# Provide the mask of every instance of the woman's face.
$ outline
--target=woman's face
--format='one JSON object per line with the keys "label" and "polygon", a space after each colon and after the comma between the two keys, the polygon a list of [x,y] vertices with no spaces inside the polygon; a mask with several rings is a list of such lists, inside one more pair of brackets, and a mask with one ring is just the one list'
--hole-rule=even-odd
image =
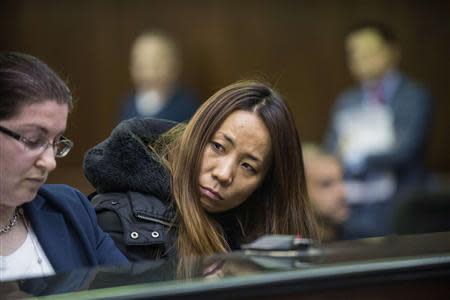
{"label": "woman's face", "polygon": [[[23,143],[9,136],[0,131],[0,206],[9,207],[15,207],[29,201],[33,200],[38,190],[46,180],[49,173],[56,167],[56,163],[53,148],[49,146],[42,154],[37,155],[27,149]],[[31,141],[44,138],[51,142],[58,140],[65,130],[66,126],[69,109],[67,104],[59,104],[51,100],[24,106],[17,115],[6,120],[0,120],[0,125],[8,129],[21,135]]]}
{"label": "woman's face", "polygon": [[223,212],[242,204],[259,186],[263,180],[270,166],[271,148],[271,137],[265,125],[256,113],[239,110],[229,115],[212,137],[205,149],[203,156],[199,180],[200,188],[200,199],[202,207],[207,211],[213,213]]}

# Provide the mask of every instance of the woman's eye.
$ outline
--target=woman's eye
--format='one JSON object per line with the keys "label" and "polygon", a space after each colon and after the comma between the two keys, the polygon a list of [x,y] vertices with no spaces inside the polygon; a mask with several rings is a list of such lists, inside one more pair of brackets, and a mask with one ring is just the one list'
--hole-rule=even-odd
{"label": "woman's eye", "polygon": [[219,152],[223,152],[225,150],[223,146],[220,143],[212,141],[211,143],[214,150],[218,151]]}
{"label": "woman's eye", "polygon": [[246,163],[243,163],[242,166],[244,169],[253,174],[257,174],[255,173],[257,172],[255,168],[253,168],[250,164]]}
{"label": "woman's eye", "polygon": [[24,138],[25,141],[24,141],[27,146],[32,149],[35,149],[42,146],[44,142],[42,141],[45,141],[41,138],[37,137],[38,138]]}

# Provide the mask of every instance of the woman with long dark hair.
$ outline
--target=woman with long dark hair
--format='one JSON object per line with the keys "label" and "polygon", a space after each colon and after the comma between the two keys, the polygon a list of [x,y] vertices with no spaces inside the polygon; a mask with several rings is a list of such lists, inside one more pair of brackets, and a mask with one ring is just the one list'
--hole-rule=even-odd
{"label": "woman with long dark hair", "polygon": [[307,195],[300,139],[291,113],[279,94],[265,84],[255,81],[241,81],[221,89],[206,101],[187,124],[180,124],[154,119],[136,119],[125,121],[116,128],[108,139],[89,151],[85,158],[85,175],[96,188],[97,194],[93,199],[101,226],[112,235],[123,252],[133,260],[163,257],[176,252],[181,260],[191,256],[207,255],[239,249],[241,244],[251,241],[264,234],[292,234],[315,238],[315,223]]}

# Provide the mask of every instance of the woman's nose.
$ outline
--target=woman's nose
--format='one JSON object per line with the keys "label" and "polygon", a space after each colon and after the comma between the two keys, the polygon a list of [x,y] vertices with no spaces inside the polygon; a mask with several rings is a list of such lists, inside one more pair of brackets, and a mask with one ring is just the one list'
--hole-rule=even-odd
{"label": "woman's nose", "polygon": [[232,183],[234,174],[234,168],[232,162],[231,162],[227,160],[223,160],[217,163],[219,164],[214,168],[212,173],[214,178],[222,184],[224,185],[228,185]]}
{"label": "woman's nose", "polygon": [[55,151],[53,147],[49,147],[41,154],[40,154],[36,163],[39,167],[45,168],[46,171],[49,172],[53,171],[56,167],[56,161],[54,151]]}

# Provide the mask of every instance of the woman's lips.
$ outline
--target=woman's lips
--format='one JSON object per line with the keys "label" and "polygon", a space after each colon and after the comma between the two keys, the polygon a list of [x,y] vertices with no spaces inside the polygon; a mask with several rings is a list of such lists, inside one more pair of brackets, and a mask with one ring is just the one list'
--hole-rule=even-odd
{"label": "woman's lips", "polygon": [[45,183],[46,179],[46,177],[42,177],[40,178],[28,178],[28,181],[30,181],[36,184],[41,184]]}
{"label": "woman's lips", "polygon": [[218,200],[223,200],[219,193],[209,188],[208,188],[201,186],[200,187],[201,194],[213,200],[220,201]]}

